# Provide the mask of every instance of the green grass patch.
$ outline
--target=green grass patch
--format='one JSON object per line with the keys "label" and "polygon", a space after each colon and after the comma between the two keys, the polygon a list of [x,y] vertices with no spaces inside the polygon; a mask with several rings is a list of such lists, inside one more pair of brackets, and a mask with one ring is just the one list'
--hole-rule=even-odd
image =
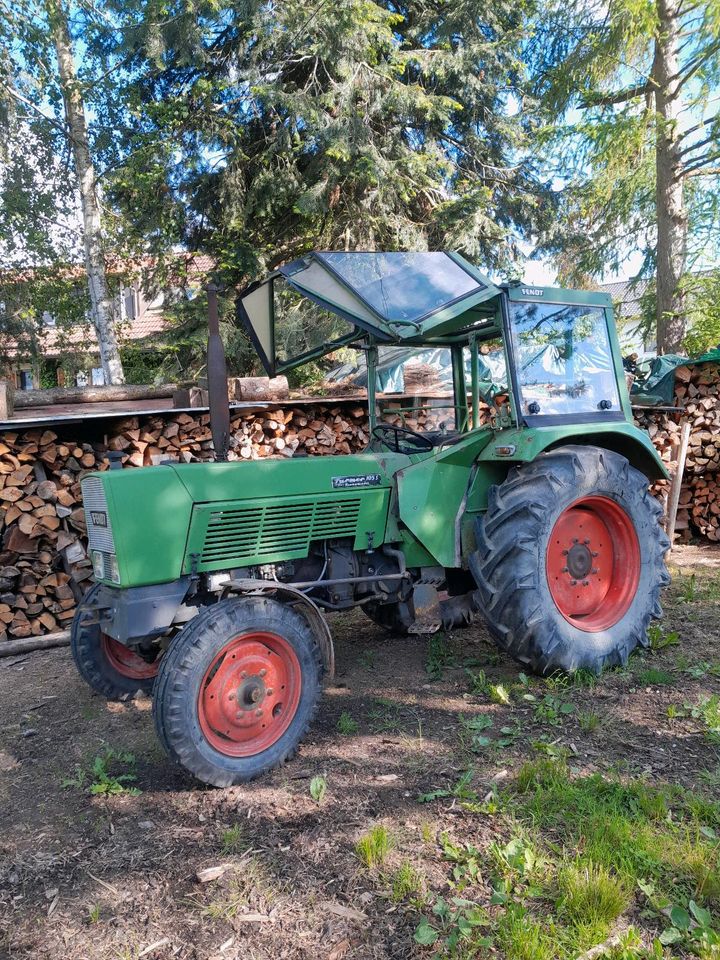
{"label": "green grass patch", "polygon": [[392,837],[384,825],[378,824],[372,828],[359,839],[355,845],[355,853],[364,865],[370,869],[383,864],[393,846]]}
{"label": "green grass patch", "polygon": [[672,685],[675,681],[673,674],[668,671],[656,668],[648,668],[637,672],[636,677],[637,682],[643,686],[655,686]]}
{"label": "green grass patch", "polygon": [[343,711],[339,719],[338,719],[336,727],[339,733],[343,735],[351,735],[357,732],[358,728],[358,723],[347,711]]}
{"label": "green grass patch", "polygon": [[413,866],[409,861],[405,861],[388,877],[388,882],[390,893],[390,898],[395,902],[399,902],[413,895],[416,895],[422,892],[424,885],[424,880],[422,876]]}

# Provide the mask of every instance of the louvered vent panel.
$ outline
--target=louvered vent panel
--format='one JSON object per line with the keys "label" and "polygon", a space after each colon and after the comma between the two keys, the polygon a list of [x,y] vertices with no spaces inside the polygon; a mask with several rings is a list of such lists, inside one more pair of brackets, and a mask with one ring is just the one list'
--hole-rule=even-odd
{"label": "louvered vent panel", "polygon": [[310,541],[334,537],[355,536],[360,508],[360,500],[310,500],[288,504],[281,503],[242,509],[220,511],[212,513],[209,520],[201,559],[205,563],[230,562],[239,566],[259,558],[292,552],[302,555],[308,550]]}

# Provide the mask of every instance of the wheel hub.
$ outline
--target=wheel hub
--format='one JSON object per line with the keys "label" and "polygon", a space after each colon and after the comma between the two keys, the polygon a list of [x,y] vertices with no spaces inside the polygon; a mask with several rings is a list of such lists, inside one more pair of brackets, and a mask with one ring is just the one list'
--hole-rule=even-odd
{"label": "wheel hub", "polygon": [[575,579],[584,579],[590,572],[592,568],[593,559],[591,551],[586,544],[574,543],[567,552],[567,565],[570,576]]}
{"label": "wheel hub", "polygon": [[563,511],[555,523],[547,546],[546,565],[548,584],[553,601],[565,619],[586,632],[599,632],[607,629],[619,621],[628,609],[637,591],[640,574],[640,548],[631,519],[621,506],[609,498],[597,495],[580,499]]}
{"label": "wheel hub", "polygon": [[235,638],[223,647],[205,674],[198,701],[198,716],[203,733],[214,748],[229,756],[250,756],[268,748],[284,733],[292,720],[300,698],[301,674],[299,662],[291,645],[283,637],[268,633],[252,633]]}

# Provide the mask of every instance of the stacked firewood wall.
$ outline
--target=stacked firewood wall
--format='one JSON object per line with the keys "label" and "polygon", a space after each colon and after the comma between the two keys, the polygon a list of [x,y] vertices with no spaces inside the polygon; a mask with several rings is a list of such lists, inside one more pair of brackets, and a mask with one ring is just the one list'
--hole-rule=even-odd
{"label": "stacked firewood wall", "polygon": [[[208,415],[180,413],[166,417],[131,417],[115,423],[102,442],[73,442],[46,428],[0,433],[0,640],[50,633],[69,627],[76,604],[89,585],[92,571],[86,550],[86,529],[79,482],[91,471],[108,469],[107,451],[119,453],[125,468],[152,465],[170,459],[185,462],[209,460],[214,456]],[[347,454],[364,448],[368,442],[367,410],[359,404],[336,405],[320,404],[232,416],[230,459],[241,460],[274,456]]]}
{"label": "stacked firewood wall", "polygon": [[679,445],[682,421],[690,422],[690,437],[678,512],[677,531],[681,539],[689,540],[693,536],[699,535],[713,542],[720,542],[720,366],[716,362],[676,368],[674,405],[682,409],[677,412],[649,411],[636,414],[637,423],[648,432],[664,461],[670,467],[675,459]]}

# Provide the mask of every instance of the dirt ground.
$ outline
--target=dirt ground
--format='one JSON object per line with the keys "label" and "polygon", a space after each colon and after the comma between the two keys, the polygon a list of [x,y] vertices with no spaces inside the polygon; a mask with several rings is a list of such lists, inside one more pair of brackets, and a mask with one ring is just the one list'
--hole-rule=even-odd
{"label": "dirt ground", "polygon": [[[438,895],[448,895],[452,867],[438,842],[443,835],[472,842],[479,851],[507,838],[508,820],[458,801],[457,782],[467,770],[474,794],[483,799],[507,788],[524,762],[563,751],[577,776],[593,772],[681,788],[717,801],[720,790],[720,748],[706,737],[688,706],[720,693],[720,550],[681,546],[672,555],[674,581],[665,601],[666,618],[656,636],[656,650],[633,656],[628,667],[587,686],[524,678],[517,665],[498,653],[482,626],[433,639],[391,637],[358,612],[334,618],[339,673],[328,687],[312,732],[291,764],[256,783],[223,791],[203,787],[170,765],[155,738],[149,701],[110,705],[91,693],[75,673],[68,648],[0,660],[0,958],[151,958],[206,958],[394,960],[430,956],[433,950],[416,943],[415,930]],[[382,864],[368,867],[354,850],[360,837],[377,824],[386,826],[390,849]],[[495,725],[487,740],[469,741],[467,719],[484,715]],[[326,792],[319,802],[311,797],[310,780],[322,775]],[[398,878],[412,866],[414,891],[407,897]],[[220,866],[218,879],[198,883],[197,870]],[[511,956],[491,945],[486,952],[451,956]],[[644,930],[642,912],[631,906],[634,921]],[[421,804],[417,798],[435,791],[441,794]],[[135,780],[112,780],[124,772]]]}

